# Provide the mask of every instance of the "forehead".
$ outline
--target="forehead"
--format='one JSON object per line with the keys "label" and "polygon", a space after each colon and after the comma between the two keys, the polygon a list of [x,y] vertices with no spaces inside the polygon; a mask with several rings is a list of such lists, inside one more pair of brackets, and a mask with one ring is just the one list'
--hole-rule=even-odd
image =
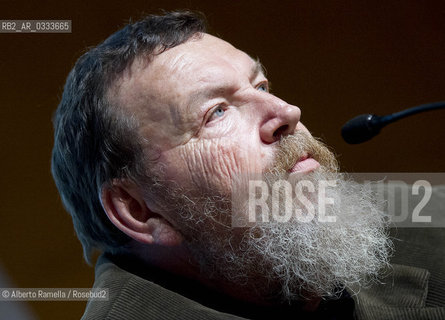
{"label": "forehead", "polygon": [[188,77],[205,78],[210,75],[214,74],[218,67],[229,67],[237,69],[237,71],[242,71],[243,68],[251,66],[254,62],[247,54],[237,49],[227,42],[216,37],[203,33],[201,37],[190,40],[185,43],[168,50],[164,53],[156,57],[154,61],[154,71],[165,71],[177,77],[183,78]]}
{"label": "forehead", "polygon": [[193,38],[185,43],[170,49],[161,54],[154,57],[150,63],[148,68],[140,74],[145,80],[150,81],[153,86],[152,90],[164,90],[167,85],[177,86],[177,81],[186,81],[182,90],[194,85],[198,86],[204,82],[220,82],[226,79],[228,70],[239,73],[244,73],[249,71],[255,63],[248,55],[232,46],[231,44],[216,37],[206,34],[202,34],[201,37]]}
{"label": "forehead", "polygon": [[[254,60],[245,53],[237,49],[230,44],[220,39],[207,34],[203,34],[199,37],[195,37],[184,43],[152,57],[149,61],[139,57],[123,75],[117,83],[115,90],[111,93],[113,98],[118,100],[118,104],[129,108],[131,113],[136,114],[144,125],[145,129],[144,135],[160,139],[169,140],[164,136],[169,136],[171,140],[180,135],[184,135],[196,120],[199,110],[190,105],[190,97],[199,92],[205,91],[206,86],[217,84],[221,86],[229,85],[247,78],[257,64]],[[153,132],[162,124],[162,131]]]}
{"label": "forehead", "polygon": [[139,57],[126,71],[117,83],[117,87],[121,89],[119,95],[123,98],[135,97],[136,92],[146,92],[150,91],[158,93],[163,90],[169,85],[177,86],[177,83],[172,83],[177,80],[188,80],[186,87],[188,87],[195,83],[206,82],[217,82],[221,80],[226,76],[222,69],[227,68],[233,71],[243,73],[250,70],[256,66],[256,62],[245,53],[237,49],[227,42],[213,36],[202,33],[200,37],[195,37],[188,41],[182,44],[167,50],[161,54],[153,56],[149,61],[143,57]]}

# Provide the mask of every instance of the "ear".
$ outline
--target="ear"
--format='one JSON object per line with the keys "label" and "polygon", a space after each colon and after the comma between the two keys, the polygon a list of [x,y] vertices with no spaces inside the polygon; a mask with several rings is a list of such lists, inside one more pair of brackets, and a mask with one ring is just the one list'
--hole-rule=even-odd
{"label": "ear", "polygon": [[160,215],[150,210],[147,205],[140,189],[135,183],[127,181],[120,181],[114,180],[111,185],[104,185],[101,194],[101,201],[103,208],[111,222],[120,230],[133,239],[144,244],[154,244],[168,246],[174,246],[179,245],[182,241],[182,237],[178,231],[173,228],[169,222]]}

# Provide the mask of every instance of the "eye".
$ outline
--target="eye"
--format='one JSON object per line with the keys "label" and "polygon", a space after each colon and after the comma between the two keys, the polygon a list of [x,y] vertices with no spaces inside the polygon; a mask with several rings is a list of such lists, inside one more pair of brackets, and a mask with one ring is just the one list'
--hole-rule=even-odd
{"label": "eye", "polygon": [[225,111],[222,107],[218,107],[214,112],[214,114],[216,117],[220,117],[224,115]]}
{"label": "eye", "polygon": [[269,92],[268,84],[265,82],[261,83],[257,86],[257,88],[259,91]]}
{"label": "eye", "polygon": [[212,121],[223,116],[224,116],[225,112],[226,112],[225,108],[221,105],[215,108],[212,113],[208,120],[208,122]]}

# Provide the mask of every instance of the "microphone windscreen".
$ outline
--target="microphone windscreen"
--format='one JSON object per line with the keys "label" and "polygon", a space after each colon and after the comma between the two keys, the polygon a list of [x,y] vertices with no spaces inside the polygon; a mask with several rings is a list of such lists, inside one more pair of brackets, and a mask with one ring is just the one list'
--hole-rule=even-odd
{"label": "microphone windscreen", "polygon": [[364,142],[370,139],[379,133],[381,127],[378,124],[378,117],[374,115],[368,114],[364,114],[356,117],[347,122],[342,128],[341,133],[342,136],[345,141],[350,144],[356,144]]}

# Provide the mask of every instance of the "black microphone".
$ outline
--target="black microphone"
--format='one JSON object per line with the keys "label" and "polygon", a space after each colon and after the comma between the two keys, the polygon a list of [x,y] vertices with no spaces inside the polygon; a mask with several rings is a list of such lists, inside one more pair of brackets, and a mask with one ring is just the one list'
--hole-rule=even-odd
{"label": "black microphone", "polygon": [[428,103],[385,116],[379,116],[371,114],[366,114],[360,115],[348,121],[341,129],[341,135],[346,142],[350,144],[358,144],[369,140],[379,133],[382,128],[388,124],[411,115],[431,110],[445,108],[445,101],[441,101],[443,102]]}

